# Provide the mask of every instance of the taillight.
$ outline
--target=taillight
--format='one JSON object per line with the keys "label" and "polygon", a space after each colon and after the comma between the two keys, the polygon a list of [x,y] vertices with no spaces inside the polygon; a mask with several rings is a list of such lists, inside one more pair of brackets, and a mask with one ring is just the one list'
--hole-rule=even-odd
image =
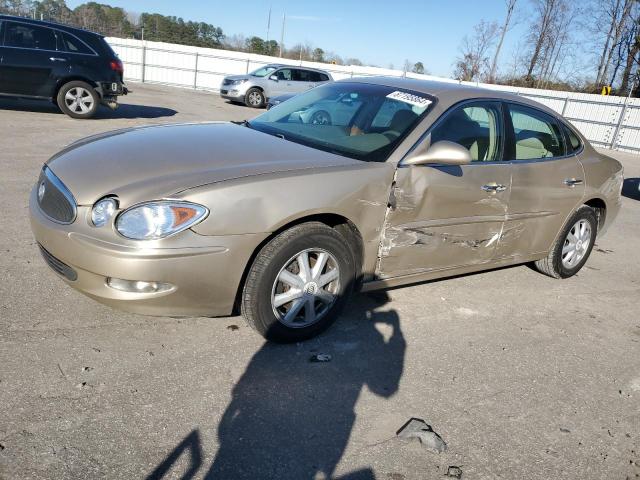
{"label": "taillight", "polygon": [[122,61],[118,60],[114,60],[110,62],[110,69],[114,71],[123,74],[123,65]]}

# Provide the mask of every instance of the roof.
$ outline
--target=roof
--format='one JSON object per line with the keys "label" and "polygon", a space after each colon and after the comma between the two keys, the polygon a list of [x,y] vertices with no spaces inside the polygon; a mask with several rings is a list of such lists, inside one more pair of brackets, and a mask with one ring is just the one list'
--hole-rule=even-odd
{"label": "roof", "polygon": [[446,103],[451,104],[468,99],[478,98],[499,99],[514,101],[521,103],[527,104],[552,114],[558,116],[557,112],[540,103],[520,95],[496,89],[484,88],[453,82],[426,80],[411,78],[387,76],[379,76],[374,77],[355,77],[351,79],[340,80],[340,82],[353,82],[374,84],[386,86],[394,88],[399,88],[432,95],[440,100],[446,100]]}
{"label": "roof", "polygon": [[88,30],[82,28],[51,21],[37,20],[24,17],[10,15],[0,14],[0,20],[13,20],[25,23],[36,25],[41,25],[57,29],[74,33],[79,32],[91,34],[96,35],[101,37],[104,36],[98,33]]}

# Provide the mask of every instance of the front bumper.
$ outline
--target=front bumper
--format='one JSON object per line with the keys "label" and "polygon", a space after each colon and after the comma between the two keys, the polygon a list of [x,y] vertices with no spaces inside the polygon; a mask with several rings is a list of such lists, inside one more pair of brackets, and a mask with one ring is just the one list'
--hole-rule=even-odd
{"label": "front bumper", "polygon": [[220,94],[221,98],[234,101],[244,101],[246,93],[249,88],[248,82],[243,83],[235,85],[221,85],[220,90]]}
{"label": "front bumper", "polygon": [[[133,313],[162,316],[224,316],[232,314],[237,292],[246,266],[256,246],[265,238],[267,234],[236,235],[230,236],[202,236],[188,229],[173,237],[150,244],[146,242],[133,243],[119,238],[114,231],[111,241],[96,236],[96,228],[89,223],[90,206],[79,206],[76,220],[71,225],[64,225],[53,222],[40,211],[34,188],[30,198],[30,213],[32,230],[47,262],[63,281],[84,294],[104,304]],[[120,279],[167,283],[172,285],[171,290],[155,293],[138,293],[121,291],[107,286],[108,277]],[[65,275],[64,265],[76,274]]]}

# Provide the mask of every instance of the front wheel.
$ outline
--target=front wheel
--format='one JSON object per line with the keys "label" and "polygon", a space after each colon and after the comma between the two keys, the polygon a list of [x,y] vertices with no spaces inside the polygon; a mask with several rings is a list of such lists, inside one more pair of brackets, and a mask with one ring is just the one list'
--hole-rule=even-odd
{"label": "front wheel", "polygon": [[98,108],[100,101],[99,96],[93,87],[86,82],[78,81],[72,81],[62,86],[59,91],[57,97],[57,103],[59,107],[64,113],[73,118],[80,119],[86,119],[94,116]]}
{"label": "front wheel", "polygon": [[245,98],[245,103],[248,107],[257,108],[261,108],[265,103],[265,98],[263,93],[260,89],[256,88],[252,88],[247,91]]}
{"label": "front wheel", "polygon": [[241,310],[248,324],[268,340],[285,343],[305,340],[322,332],[334,322],[344,307],[352,291],[355,275],[354,259],[351,248],[343,236],[335,230],[320,222],[310,222],[293,227],[274,238],[259,252],[248,274],[243,291]]}
{"label": "front wheel", "polygon": [[598,221],[595,212],[591,207],[583,205],[573,214],[556,240],[550,252],[546,258],[536,261],[535,266],[538,271],[554,278],[567,278],[576,274],[585,264],[592,250],[596,238]]}

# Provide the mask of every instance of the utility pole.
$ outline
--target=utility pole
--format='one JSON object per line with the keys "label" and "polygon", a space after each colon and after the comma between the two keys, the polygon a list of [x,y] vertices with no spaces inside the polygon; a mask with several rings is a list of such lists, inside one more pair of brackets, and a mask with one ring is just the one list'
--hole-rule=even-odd
{"label": "utility pole", "polygon": [[272,8],[271,6],[269,11],[268,18],[267,30],[266,39],[266,43],[270,42],[269,41],[270,27],[271,18]]}
{"label": "utility pole", "polygon": [[279,48],[280,53],[279,55],[282,59],[283,53],[283,49],[284,35],[286,18],[286,14],[283,14],[282,26],[281,35],[280,46],[279,44],[280,50]]}

